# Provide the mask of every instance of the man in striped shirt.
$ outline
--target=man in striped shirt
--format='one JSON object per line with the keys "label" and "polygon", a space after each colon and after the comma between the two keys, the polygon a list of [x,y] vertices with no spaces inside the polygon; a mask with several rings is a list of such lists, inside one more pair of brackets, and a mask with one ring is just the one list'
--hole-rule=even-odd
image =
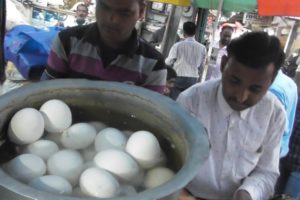
{"label": "man in striped shirt", "polygon": [[184,22],[183,28],[185,40],[174,44],[171,49],[168,56],[165,61],[167,65],[172,65],[177,74],[177,78],[176,78],[174,86],[171,90],[170,98],[176,100],[179,94],[186,89],[196,83],[199,77],[198,71],[204,66],[206,54],[206,50],[205,46],[196,41],[194,37],[196,30],[196,25],[192,22]]}
{"label": "man in striped shirt", "polygon": [[60,32],[54,43],[48,59],[48,64],[41,78],[43,80],[58,78],[82,78],[129,83],[163,93],[166,82],[166,78],[167,72],[163,58],[161,54],[148,44],[138,37],[137,33],[134,27],[137,20],[142,17],[145,9],[145,4],[144,0],[98,0],[96,7],[96,23],[85,26],[77,27],[73,27]]}

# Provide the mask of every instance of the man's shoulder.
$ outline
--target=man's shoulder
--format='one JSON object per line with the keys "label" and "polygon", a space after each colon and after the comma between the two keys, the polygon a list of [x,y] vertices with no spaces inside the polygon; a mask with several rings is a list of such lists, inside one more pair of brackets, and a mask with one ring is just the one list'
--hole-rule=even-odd
{"label": "man's shoulder", "polygon": [[274,111],[272,112],[276,114],[274,115],[277,115],[281,113],[283,113],[284,116],[285,110],[281,102],[280,101],[272,92],[268,91],[267,92],[262,99],[257,105],[258,110],[265,110]]}

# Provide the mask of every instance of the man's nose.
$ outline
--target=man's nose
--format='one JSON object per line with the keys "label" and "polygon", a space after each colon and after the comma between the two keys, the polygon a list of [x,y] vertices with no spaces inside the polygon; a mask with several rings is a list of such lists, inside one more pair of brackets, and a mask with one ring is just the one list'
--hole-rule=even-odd
{"label": "man's nose", "polygon": [[237,91],[236,98],[239,103],[243,103],[248,99],[249,95],[249,91],[245,90],[240,90],[238,93]]}
{"label": "man's nose", "polygon": [[111,24],[116,23],[119,21],[119,17],[118,14],[112,12],[110,15],[110,23],[113,23]]}

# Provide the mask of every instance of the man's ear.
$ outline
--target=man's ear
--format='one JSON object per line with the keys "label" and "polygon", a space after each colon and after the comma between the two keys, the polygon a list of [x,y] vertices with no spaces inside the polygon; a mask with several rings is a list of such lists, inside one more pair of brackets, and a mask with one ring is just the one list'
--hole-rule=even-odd
{"label": "man's ear", "polygon": [[221,64],[220,69],[221,67],[221,72],[223,72],[228,61],[228,56],[227,55],[223,55],[221,59]]}
{"label": "man's ear", "polygon": [[141,6],[140,4],[139,18],[141,20],[143,20],[145,16],[146,6],[146,4],[142,4]]}

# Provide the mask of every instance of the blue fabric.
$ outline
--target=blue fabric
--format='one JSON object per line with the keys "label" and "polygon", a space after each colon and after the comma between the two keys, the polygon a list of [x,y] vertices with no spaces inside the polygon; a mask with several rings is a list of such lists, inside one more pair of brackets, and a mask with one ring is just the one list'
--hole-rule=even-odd
{"label": "blue fabric", "polygon": [[46,66],[49,53],[51,48],[52,42],[56,36],[58,32],[63,29],[59,27],[49,27],[46,29],[42,29],[38,28],[28,25],[17,25],[7,33],[5,37],[4,52],[5,50],[5,59],[14,63],[18,70],[25,79],[30,79],[31,72],[38,70],[42,72]]}
{"label": "blue fabric", "polygon": [[285,130],[283,136],[281,143],[280,157],[282,157],[286,156],[289,150],[289,142],[291,135],[294,123],[295,116],[298,98],[297,87],[293,80],[286,75],[280,70],[273,83],[269,89],[274,95],[276,95],[284,107],[287,115],[287,122],[288,122]]}
{"label": "blue fabric", "polygon": [[288,180],[287,183],[286,187],[284,191],[284,194],[287,194],[291,196],[296,200],[299,200],[300,198],[300,172],[292,172],[290,175]]}

